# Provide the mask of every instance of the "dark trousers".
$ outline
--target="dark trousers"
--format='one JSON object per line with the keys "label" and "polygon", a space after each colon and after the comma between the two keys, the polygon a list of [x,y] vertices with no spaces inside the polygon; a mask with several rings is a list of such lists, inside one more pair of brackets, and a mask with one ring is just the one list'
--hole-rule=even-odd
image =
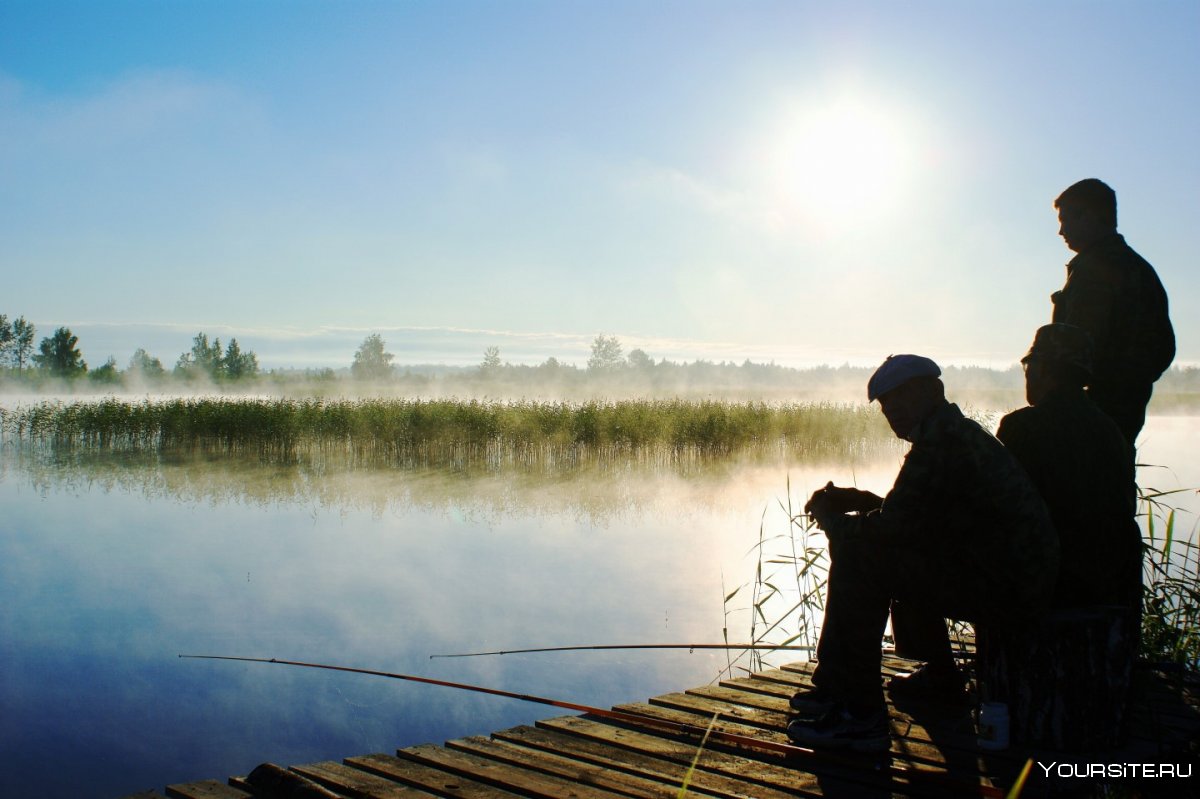
{"label": "dark trousers", "polygon": [[925,661],[939,668],[954,667],[952,649],[945,619],[937,615],[924,612],[920,607],[894,599],[891,605],[891,620],[896,652],[898,656],[915,660]]}
{"label": "dark trousers", "polygon": [[825,614],[812,682],[852,708],[868,710],[883,703],[881,676],[881,642],[893,599],[912,609],[912,617],[923,623],[935,618],[945,634],[944,617],[972,621],[989,616],[988,592],[970,565],[944,553],[931,555],[859,537],[835,537],[829,543],[830,563]]}

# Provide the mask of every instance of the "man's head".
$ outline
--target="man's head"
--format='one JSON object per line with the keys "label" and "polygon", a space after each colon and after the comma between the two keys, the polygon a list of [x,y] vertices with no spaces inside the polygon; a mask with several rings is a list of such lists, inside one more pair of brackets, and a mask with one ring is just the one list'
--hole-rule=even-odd
{"label": "man's head", "polygon": [[908,441],[922,421],[945,402],[944,386],[939,378],[941,373],[936,363],[930,359],[919,355],[904,354],[889,356],[868,381],[868,401],[879,399],[881,410],[896,436]]}
{"label": "man's head", "polygon": [[1038,328],[1031,348],[1021,361],[1025,368],[1026,388],[1026,398],[1030,405],[1037,405],[1056,390],[1063,388],[1080,388],[1089,382],[1092,372],[1093,346],[1091,337],[1084,329],[1071,325],[1055,323]]}
{"label": "man's head", "polygon": [[1115,193],[1106,183],[1094,178],[1089,178],[1070,185],[1054,202],[1060,223],[1059,234],[1071,250],[1078,253],[1100,239],[1116,231],[1117,227],[1117,206]]}

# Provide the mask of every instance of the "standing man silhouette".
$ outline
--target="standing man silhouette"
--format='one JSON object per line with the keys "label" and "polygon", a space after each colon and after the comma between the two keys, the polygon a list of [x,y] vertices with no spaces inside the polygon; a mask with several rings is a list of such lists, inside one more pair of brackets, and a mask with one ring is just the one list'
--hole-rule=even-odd
{"label": "standing man silhouette", "polygon": [[1093,373],[1086,391],[1094,403],[1115,421],[1132,448],[1143,425],[1153,385],[1175,357],[1175,338],[1169,318],[1167,295],[1153,267],[1127,244],[1117,230],[1117,206],[1115,193],[1106,183],[1091,177],[1069,186],[1054,202],[1060,222],[1059,235],[1076,255],[1067,265],[1067,279],[1063,288],[1052,295],[1053,309],[1052,322],[1073,325],[1087,331],[1094,344]]}

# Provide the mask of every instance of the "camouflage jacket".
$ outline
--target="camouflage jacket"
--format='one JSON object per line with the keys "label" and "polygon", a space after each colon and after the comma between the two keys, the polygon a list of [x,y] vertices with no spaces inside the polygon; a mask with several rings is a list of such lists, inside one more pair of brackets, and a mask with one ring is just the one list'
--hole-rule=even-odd
{"label": "camouflage jacket", "polygon": [[920,424],[894,485],[879,510],[863,515],[843,515],[833,518],[826,529],[827,535],[867,536],[921,554],[952,569],[966,569],[1005,611],[1019,617],[1048,606],[1058,569],[1058,543],[1045,504],[1023,470],[999,441],[961,413],[957,406],[948,402]]}
{"label": "camouflage jacket", "polygon": [[1135,519],[1136,497],[1133,453],[1116,424],[1090,401],[1081,389],[1069,389],[1055,392],[1037,405],[1015,411],[1002,418],[997,435],[1030,476],[1046,503],[1060,542],[1060,569],[1054,604],[1061,606],[1127,603],[1140,596],[1141,564],[1141,534]]}
{"label": "camouflage jacket", "polygon": [[1080,326],[1091,334],[1095,348],[1094,383],[1111,385],[1131,382],[1148,384],[1154,382],[1170,364],[1175,355],[1175,337],[1169,318],[1167,295],[1153,267],[1130,247],[1120,234],[1114,233],[1077,255],[1067,264],[1067,279],[1063,288],[1051,296],[1053,306],[1052,321]]}

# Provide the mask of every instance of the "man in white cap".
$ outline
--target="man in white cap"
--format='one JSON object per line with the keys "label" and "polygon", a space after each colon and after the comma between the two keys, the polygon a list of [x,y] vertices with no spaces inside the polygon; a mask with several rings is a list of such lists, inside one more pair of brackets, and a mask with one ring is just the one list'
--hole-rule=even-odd
{"label": "man in white cap", "polygon": [[798,693],[790,704],[802,715],[787,728],[791,739],[803,745],[848,747],[866,751],[886,749],[891,743],[881,681],[880,644],[893,598],[923,613],[996,625],[1022,625],[1045,610],[1052,595],[1058,563],[1057,538],[1042,499],[1020,466],[997,440],[946,400],[937,364],[919,355],[894,355],[883,363],[868,382],[868,400],[877,401],[895,435],[913,444],[887,497],[831,485],[814,493],[805,508],[829,539],[830,568],[825,615],[811,690]]}

